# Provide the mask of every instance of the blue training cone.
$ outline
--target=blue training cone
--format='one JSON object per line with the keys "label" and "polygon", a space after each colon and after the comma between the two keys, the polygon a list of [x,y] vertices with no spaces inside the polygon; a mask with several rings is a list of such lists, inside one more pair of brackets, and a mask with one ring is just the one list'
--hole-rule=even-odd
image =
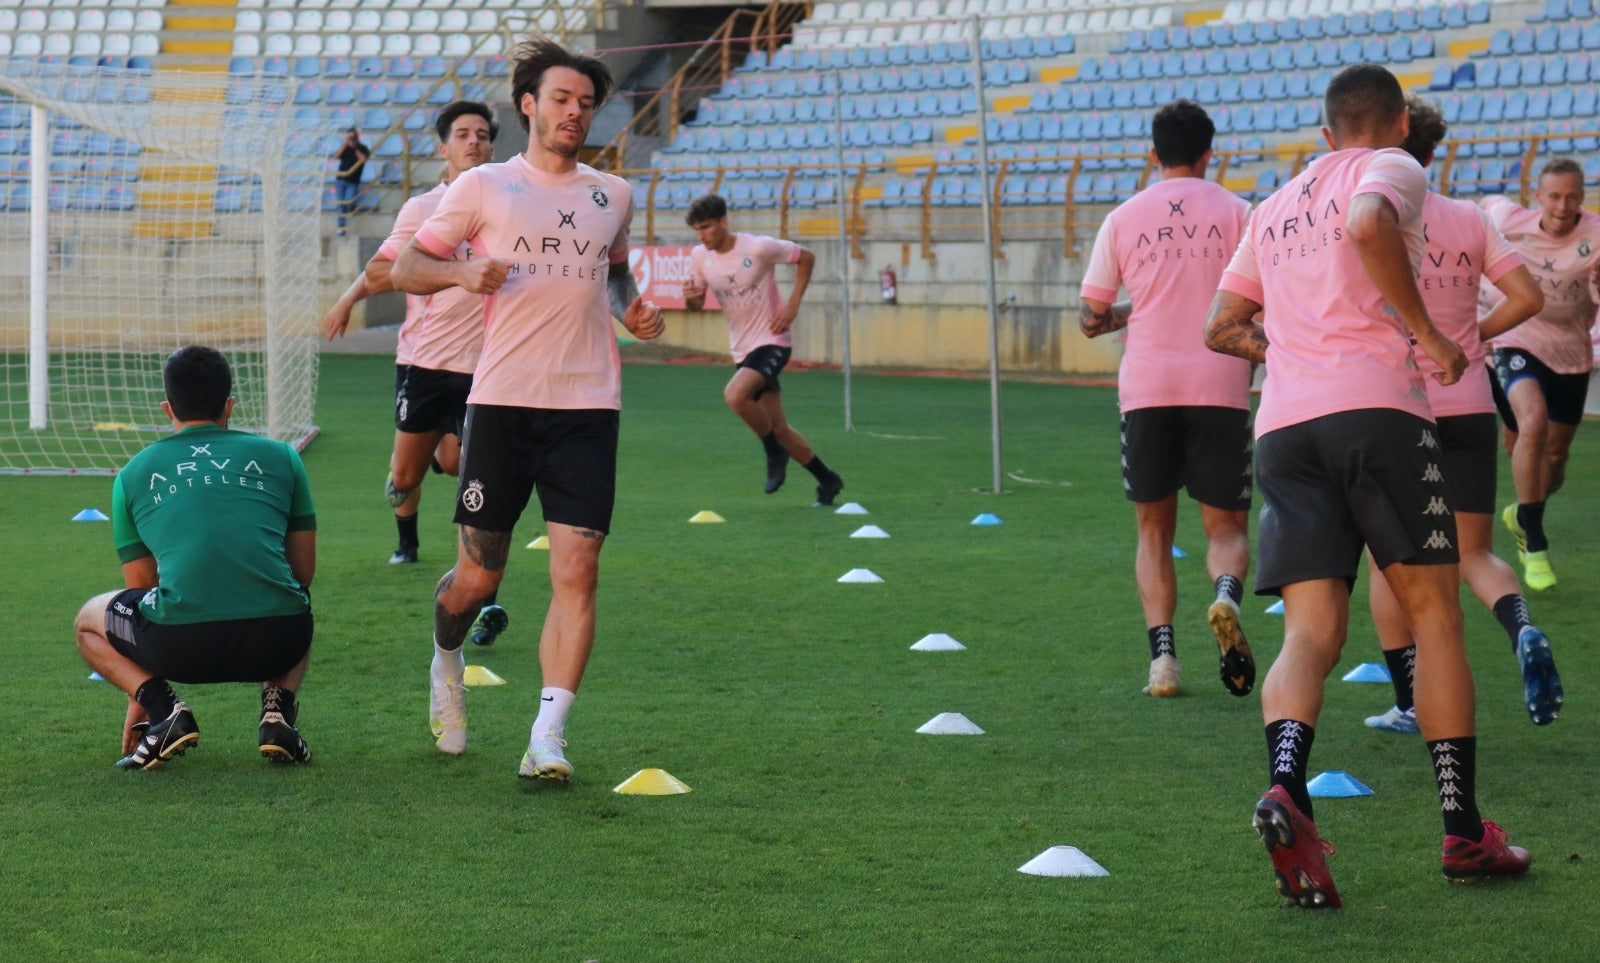
{"label": "blue training cone", "polygon": [[109,520],[109,517],[95,507],[90,507],[82,510],[71,518],[72,521],[86,522],[97,521],[104,521]]}
{"label": "blue training cone", "polygon": [[1391,674],[1385,665],[1371,662],[1359,663],[1343,676],[1342,680],[1348,682],[1383,683],[1389,683],[1393,680]]}
{"label": "blue training cone", "polygon": [[1307,789],[1310,796],[1316,798],[1336,798],[1374,795],[1374,791],[1345,771],[1329,771],[1320,774],[1307,782]]}
{"label": "blue training cone", "polygon": [[1266,614],[1280,615],[1284,614],[1284,602],[1280,599],[1270,605],[1265,611]]}
{"label": "blue training cone", "polygon": [[981,513],[972,520],[971,524],[977,526],[993,526],[1003,524],[1002,520],[996,515],[991,513]]}
{"label": "blue training cone", "polygon": [[91,671],[88,676],[89,681],[106,681],[102,675],[96,671]]}
{"label": "blue training cone", "polygon": [[1171,550],[1172,557],[1175,559],[1182,559],[1188,557],[1188,553],[1179,547],[1174,545]]}

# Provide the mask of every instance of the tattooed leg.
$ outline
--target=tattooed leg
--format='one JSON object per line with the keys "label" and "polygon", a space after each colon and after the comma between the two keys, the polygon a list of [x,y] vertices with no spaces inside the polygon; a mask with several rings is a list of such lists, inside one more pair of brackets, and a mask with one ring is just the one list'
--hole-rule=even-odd
{"label": "tattooed leg", "polygon": [[491,532],[463,525],[460,529],[458,563],[440,579],[435,594],[435,640],[441,648],[452,651],[460,647],[484,603],[493,595],[502,580],[509,553],[511,532]]}

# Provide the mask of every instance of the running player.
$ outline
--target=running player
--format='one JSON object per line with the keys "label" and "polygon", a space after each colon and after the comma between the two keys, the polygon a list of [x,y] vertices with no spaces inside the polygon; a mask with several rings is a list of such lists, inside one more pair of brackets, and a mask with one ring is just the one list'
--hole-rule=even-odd
{"label": "running player", "polygon": [[[1172,552],[1180,487],[1198,502],[1207,542],[1206,564],[1216,592],[1207,615],[1221,651],[1221,679],[1230,693],[1243,697],[1253,689],[1256,666],[1238,620],[1244,576],[1249,563],[1248,513],[1251,497],[1250,362],[1208,351],[1203,341],[1204,311],[1238,242],[1248,215],[1248,203],[1206,177],[1215,129],[1204,108],[1184,99],[1159,108],[1150,125],[1159,180],[1108,214],[1097,236],[1081,289],[1080,327],[1089,338],[1126,328],[1128,335],[1118,378],[1124,487],[1135,508],[1138,535],[1135,574],[1145,617],[1151,659],[1146,694],[1158,697],[1177,696],[1181,684],[1174,635],[1177,584]],[[1123,286],[1131,302],[1112,303]]]}

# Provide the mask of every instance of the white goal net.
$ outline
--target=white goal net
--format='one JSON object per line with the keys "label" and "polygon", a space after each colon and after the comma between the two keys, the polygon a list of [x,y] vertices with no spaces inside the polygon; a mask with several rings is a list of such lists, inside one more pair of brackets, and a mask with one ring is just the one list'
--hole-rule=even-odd
{"label": "white goal net", "polygon": [[166,354],[185,344],[208,344],[223,351],[233,365],[237,402],[231,426],[302,445],[312,437],[317,367],[316,286],[325,173],[331,135],[296,133],[290,127],[291,90],[283,78],[238,77],[220,73],[77,66],[21,59],[0,60],[0,270],[6,296],[0,299],[0,473],[115,472],[134,453],[170,429],[158,407],[164,396],[159,365]]}

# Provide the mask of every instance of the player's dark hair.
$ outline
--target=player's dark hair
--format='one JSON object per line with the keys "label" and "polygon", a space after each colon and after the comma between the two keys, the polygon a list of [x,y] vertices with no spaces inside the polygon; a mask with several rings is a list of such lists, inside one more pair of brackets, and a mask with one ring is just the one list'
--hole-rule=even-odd
{"label": "player's dark hair", "polygon": [[1547,175],[1555,175],[1574,174],[1582,178],[1583,172],[1581,165],[1574,159],[1567,157],[1557,157],[1548,161],[1540,171],[1539,176],[1540,182]]}
{"label": "player's dark hair", "polygon": [[727,216],[727,208],[725,200],[719,195],[712,193],[700,197],[692,202],[686,215],[686,223],[691,226],[700,223],[719,220]]}
{"label": "player's dark hair", "polygon": [[465,115],[475,115],[487,120],[491,143],[497,136],[499,127],[492,111],[487,105],[477,101],[457,100],[444,107],[440,112],[436,121],[435,128],[441,143],[447,142],[455,120]]}
{"label": "player's dark hair", "polygon": [[1429,102],[1416,95],[1407,96],[1406,104],[1410,114],[1409,133],[1401,148],[1415,158],[1423,167],[1427,167],[1433,159],[1436,148],[1446,135],[1448,126],[1440,110]]}
{"label": "player's dark hair", "polygon": [[1156,111],[1151,122],[1151,130],[1153,147],[1160,165],[1165,168],[1193,166],[1211,148],[1215,132],[1215,125],[1205,110],[1199,104],[1187,99],[1180,99],[1163,106]]}
{"label": "player's dark hair", "polygon": [[596,110],[605,102],[615,83],[608,67],[595,57],[570,51],[549,36],[523,39],[517,46],[512,69],[512,103],[518,113],[519,122],[526,133],[530,127],[530,118],[520,109],[524,94],[532,94],[536,101],[543,76],[550,68],[561,67],[572,69],[589,78],[594,88],[594,106]]}
{"label": "player's dark hair", "polygon": [[1336,141],[1380,131],[1395,121],[1406,108],[1405,94],[1397,78],[1382,65],[1363,63],[1345,68],[1331,79],[1325,95],[1324,115]]}
{"label": "player's dark hair", "polygon": [[221,418],[232,390],[231,369],[226,359],[218,350],[206,346],[190,345],[178,349],[168,356],[163,365],[163,379],[166,397],[178,421],[213,421]]}

